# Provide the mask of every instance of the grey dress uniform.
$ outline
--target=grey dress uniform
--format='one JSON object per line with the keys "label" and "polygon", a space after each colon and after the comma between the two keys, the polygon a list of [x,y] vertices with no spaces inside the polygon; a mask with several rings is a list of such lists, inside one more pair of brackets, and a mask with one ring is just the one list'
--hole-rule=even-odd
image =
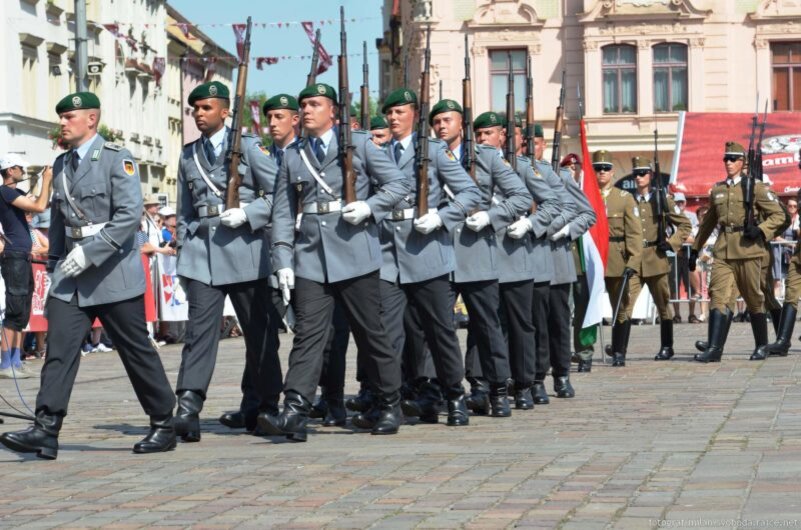
{"label": "grey dress uniform", "polygon": [[278,346],[277,325],[280,320],[266,278],[270,275],[269,233],[266,227],[270,221],[277,168],[275,161],[260,144],[260,139],[252,135],[242,135],[242,155],[239,171],[243,181],[239,191],[242,205],[248,221],[236,228],[225,227],[218,216],[223,212],[228,180],[228,164],[225,160],[231,133],[227,128],[221,151],[214,160],[208,160],[202,137],[184,147],[179,164],[177,239],[179,252],[177,266],[178,274],[186,284],[189,308],[186,337],[176,389],[179,395],[189,390],[205,398],[215,365],[219,339],[219,327],[226,295],[230,297],[245,339],[247,363],[255,367],[251,380],[260,399],[260,410],[276,410],[281,385],[281,369],[277,354]]}
{"label": "grey dress uniform", "polygon": [[493,392],[506,389],[506,381],[510,376],[508,348],[501,327],[498,313],[499,295],[496,233],[505,231],[506,227],[530,210],[532,198],[526,187],[507,161],[503,159],[499,150],[490,146],[478,145],[477,149],[475,180],[481,192],[481,203],[476,210],[488,212],[490,224],[477,233],[461,222],[453,233],[453,242],[456,259],[456,268],[453,274],[453,290],[462,295],[469,315],[467,346],[465,365],[467,378],[474,384],[473,368],[477,359],[480,363],[480,372],[489,382]]}
{"label": "grey dress uniform", "polygon": [[[317,160],[310,141],[305,139],[286,151],[277,184],[272,234],[273,240],[273,265],[276,270],[293,267],[296,277],[293,301],[296,316],[295,337],[284,384],[286,402],[301,396],[308,403],[313,399],[323,366],[323,354],[336,300],[341,302],[358,348],[370,355],[366,364],[368,376],[382,395],[391,396],[400,390],[400,376],[392,360],[394,356],[381,316],[378,271],[382,264],[377,225],[409,191],[411,183],[394,165],[385,152],[372,143],[369,133],[354,131],[352,135],[357,199],[368,202],[372,214],[356,227],[345,221],[340,214],[343,183],[342,170],[339,162],[337,134],[334,134],[322,161]],[[302,152],[331,192],[317,181],[301,157]],[[298,203],[304,211],[297,223]]]}
{"label": "grey dress uniform", "polygon": [[[53,275],[47,303],[48,335],[47,356],[41,372],[41,383],[35,411],[58,416],[66,416],[69,399],[79,365],[81,344],[97,317],[115,344],[141,406],[151,419],[171,417],[175,401],[159,357],[148,340],[144,306],[145,276],[140,251],[135,239],[143,208],[138,170],[130,151],[97,135],[88,152],[73,172],[72,166],[75,150],[59,156],[54,163],[54,173],[48,269]],[[73,279],[65,277],[60,266],[67,254],[77,246],[81,246],[91,266]]]}
{"label": "grey dress uniform", "polygon": [[[381,269],[382,302],[386,324],[399,362],[403,353],[407,326],[413,327],[418,322],[432,354],[437,377],[449,398],[458,398],[465,393],[460,383],[464,377],[464,366],[453,324],[450,288],[448,277],[455,269],[452,235],[468,214],[481,203],[481,193],[443,141],[431,139],[429,145],[429,211],[438,208],[437,212],[444,225],[429,234],[423,234],[414,229],[413,220],[417,191],[415,187],[382,223],[381,236],[383,263]],[[424,349],[406,350],[405,362],[407,378],[425,377],[425,373],[416,373],[415,367],[424,370],[426,354]],[[411,142],[396,163],[410,182],[416,182],[414,134]],[[449,201],[444,189],[446,184],[453,197]],[[394,147],[388,151],[390,158],[394,153]],[[411,310],[406,314],[407,303]]]}

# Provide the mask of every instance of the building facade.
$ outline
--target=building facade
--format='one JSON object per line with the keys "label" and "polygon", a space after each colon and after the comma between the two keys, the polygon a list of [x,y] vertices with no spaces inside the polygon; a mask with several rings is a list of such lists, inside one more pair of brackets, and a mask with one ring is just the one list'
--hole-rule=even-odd
{"label": "building facade", "polygon": [[563,71],[565,75],[566,122],[561,153],[578,152],[579,92],[587,124],[590,150],[609,149],[614,155],[620,177],[629,171],[631,156],[653,154],[653,130],[658,127],[661,167],[670,169],[676,141],[679,112],[753,112],[758,94],[761,108],[767,98],[772,112],[801,111],[801,0],[385,0],[384,38],[379,42],[382,96],[403,83],[404,74],[410,87],[418,89],[426,26],[431,28],[431,97],[437,98],[441,80],[444,97],[461,100],[465,42],[467,33],[473,84],[474,115],[487,110],[504,111],[510,59],[515,81],[516,109],[523,109],[527,55],[531,62],[536,121],[545,125],[547,140],[552,136]]}

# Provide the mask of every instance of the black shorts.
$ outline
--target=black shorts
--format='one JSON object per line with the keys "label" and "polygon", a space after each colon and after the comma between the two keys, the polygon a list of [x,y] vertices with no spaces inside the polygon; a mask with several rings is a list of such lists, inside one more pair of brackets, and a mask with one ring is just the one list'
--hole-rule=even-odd
{"label": "black shorts", "polygon": [[30,317],[32,297],[34,289],[34,283],[32,271],[30,254],[16,251],[5,251],[0,259],[0,271],[5,284],[6,303],[3,327],[17,331],[23,331],[28,324]]}

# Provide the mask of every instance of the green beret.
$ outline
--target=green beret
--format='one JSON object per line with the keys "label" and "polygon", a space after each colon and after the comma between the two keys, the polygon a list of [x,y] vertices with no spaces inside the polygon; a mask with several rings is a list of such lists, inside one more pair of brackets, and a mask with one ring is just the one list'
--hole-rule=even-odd
{"label": "green beret", "polygon": [[94,93],[88,92],[76,92],[65,97],[58,102],[55,108],[57,114],[73,110],[90,109],[100,109],[100,103],[99,99]]}
{"label": "green beret", "polygon": [[592,164],[606,164],[613,165],[612,156],[607,150],[600,150],[593,153],[592,158]]}
{"label": "green beret", "polygon": [[304,98],[322,96],[326,97],[332,100],[335,104],[338,103],[337,94],[335,89],[329,85],[321,83],[317,83],[308,86],[301,91],[297,99],[300,103]]}
{"label": "green beret", "polygon": [[474,121],[473,126],[475,130],[496,126],[503,126],[504,123],[501,117],[496,113],[491,111],[480,114]]}
{"label": "green beret", "polygon": [[228,87],[222,83],[217,81],[211,81],[213,82],[203,83],[192,90],[188,97],[188,105],[194,105],[195,101],[212,98],[216,98],[230,100],[230,96]]}
{"label": "green beret", "polygon": [[291,95],[285,94],[278,94],[266,100],[263,106],[263,113],[266,115],[270,110],[285,109],[294,111],[298,111],[299,107],[297,99]]}
{"label": "green beret", "polygon": [[742,156],[743,157],[745,156],[746,152],[745,148],[741,144],[732,141],[728,141],[725,145],[725,151],[724,155]]}
{"label": "green beret", "polygon": [[632,157],[632,171],[639,170],[646,170],[651,171],[651,163],[648,158],[639,156]]}
{"label": "green beret", "polygon": [[543,128],[541,124],[534,124],[534,137],[537,138],[544,138],[544,133]]}
{"label": "green beret", "polygon": [[389,127],[388,123],[383,116],[375,116],[370,119],[370,130],[384,129]]}
{"label": "green beret", "polygon": [[433,119],[436,115],[447,112],[453,111],[463,113],[463,110],[459,103],[454,100],[448,99],[443,99],[434,105],[429,115],[429,123],[433,125]]}
{"label": "green beret", "polygon": [[413,90],[405,88],[399,88],[389,94],[382,107],[382,113],[386,114],[388,109],[397,106],[412,104],[417,105],[417,97]]}

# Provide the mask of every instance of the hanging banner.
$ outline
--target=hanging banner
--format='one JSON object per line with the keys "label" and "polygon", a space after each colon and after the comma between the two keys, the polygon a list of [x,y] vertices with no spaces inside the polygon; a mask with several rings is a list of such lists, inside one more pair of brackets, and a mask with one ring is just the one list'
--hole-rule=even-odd
{"label": "hanging banner", "polygon": [[[317,75],[321,74],[328,70],[332,66],[333,62],[331,56],[323,46],[321,41],[317,43],[317,48],[319,55],[319,60],[318,64]],[[315,34],[313,26],[313,22],[302,22],[301,24],[305,31],[313,47],[315,44]]]}

